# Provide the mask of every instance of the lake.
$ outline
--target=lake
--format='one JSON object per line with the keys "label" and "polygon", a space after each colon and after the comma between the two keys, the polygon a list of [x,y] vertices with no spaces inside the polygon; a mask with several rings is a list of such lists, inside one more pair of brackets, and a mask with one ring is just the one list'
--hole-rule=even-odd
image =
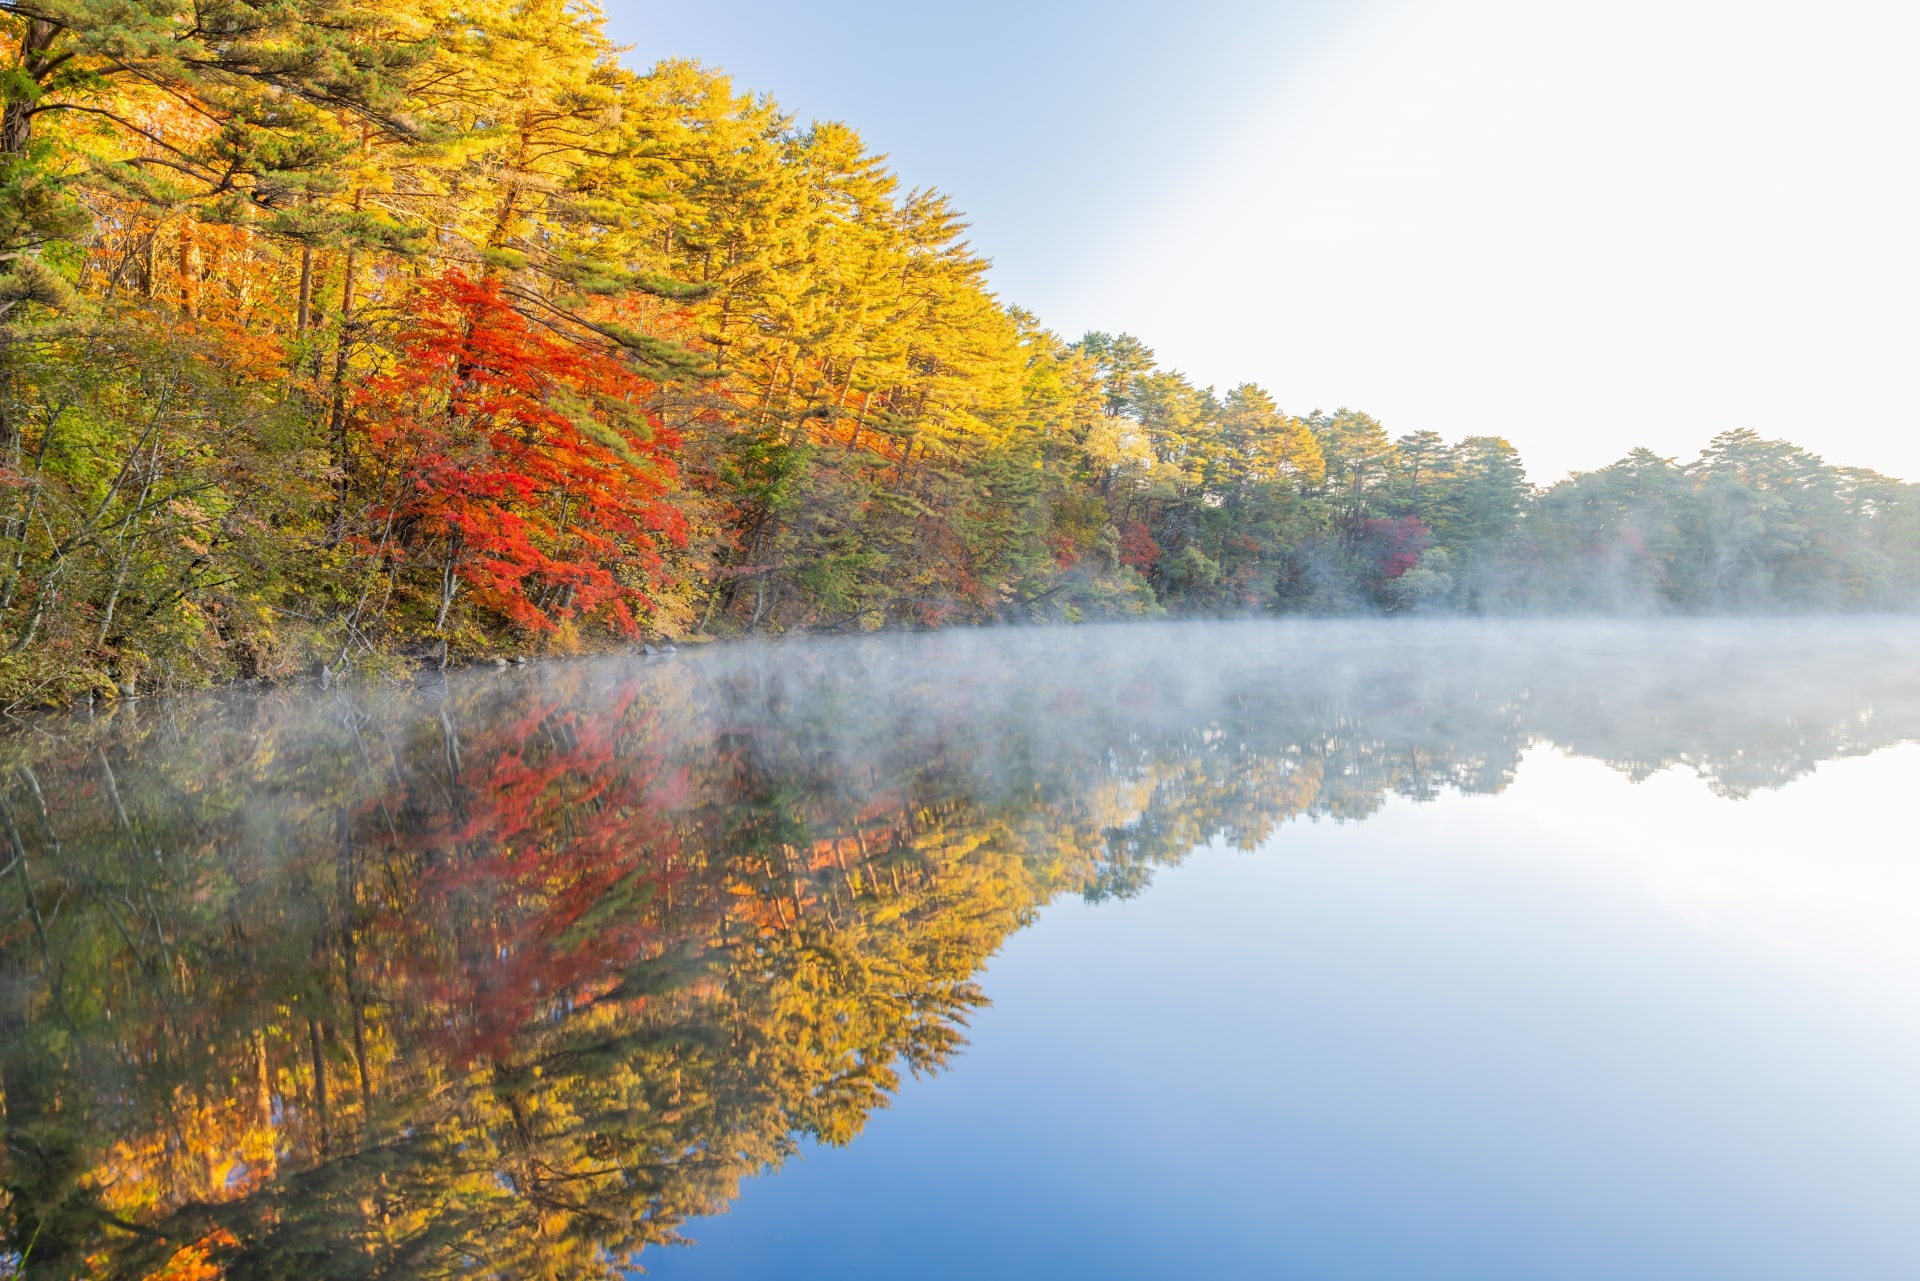
{"label": "lake", "polygon": [[1908,619],[1808,622],[1260,622],[966,632],[714,647],[653,661],[593,659],[422,676],[418,686],[229,693],[28,722],[0,742],[0,1090],[4,1091],[5,1276],[865,1278],[869,1277],[1902,1278],[1920,1275],[1920,630]]}

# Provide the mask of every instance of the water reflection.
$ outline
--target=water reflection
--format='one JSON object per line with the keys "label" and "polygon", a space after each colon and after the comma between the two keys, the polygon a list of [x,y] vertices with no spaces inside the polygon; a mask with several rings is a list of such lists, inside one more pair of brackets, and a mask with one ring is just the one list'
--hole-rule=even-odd
{"label": "water reflection", "polygon": [[1770,625],[1255,625],[959,635],[703,653],[663,664],[588,663],[454,677],[449,685],[377,696],[282,694],[119,710],[91,721],[42,724],[5,742],[0,1049],[7,1235],[28,1276],[610,1276],[692,1217],[724,1211],[743,1177],[780,1163],[800,1140],[850,1141],[906,1073],[937,1069],[960,1047],[982,962],[1052,896],[1138,894],[1157,868],[1216,838],[1250,849],[1295,817],[1367,818],[1389,797],[1500,791],[1529,746],[1544,740],[1639,777],[1678,763],[1728,797],[1784,785],[1822,761],[1920,737],[1920,669],[1908,624],[1850,624],[1847,632]]}

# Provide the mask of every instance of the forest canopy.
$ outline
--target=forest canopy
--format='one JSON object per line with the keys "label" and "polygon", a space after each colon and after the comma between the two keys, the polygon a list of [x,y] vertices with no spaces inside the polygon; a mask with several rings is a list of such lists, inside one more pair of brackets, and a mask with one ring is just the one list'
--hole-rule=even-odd
{"label": "forest canopy", "polygon": [[149,0],[0,0],[0,679],[0,698],[13,703],[420,660],[573,650],[640,639],[1177,614],[1904,609],[1920,598],[1920,489],[1736,429],[1687,463],[1643,451],[1541,490],[1506,440],[1393,431],[1359,411],[1287,413],[1261,387],[1198,388],[1126,333],[1064,338],[993,294],[960,212],[939,192],[906,189],[847,124],[797,120],[713,69],[677,59],[631,69],[591,5],[547,0],[213,0],[187,10]]}

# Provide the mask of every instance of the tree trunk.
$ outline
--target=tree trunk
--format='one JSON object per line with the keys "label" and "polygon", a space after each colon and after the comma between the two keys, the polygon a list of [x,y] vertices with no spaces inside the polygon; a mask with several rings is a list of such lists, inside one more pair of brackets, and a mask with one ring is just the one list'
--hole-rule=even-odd
{"label": "tree trunk", "polygon": [[95,642],[95,649],[103,648],[109,634],[119,599],[129,572],[134,540],[140,523],[140,513],[152,489],[158,472],[157,459],[161,437],[156,433],[141,489],[130,513],[122,520],[120,555]]}
{"label": "tree trunk", "polygon": [[304,338],[311,324],[312,316],[311,312],[314,256],[312,245],[304,245],[302,249],[301,270],[299,279],[296,330],[297,336]]}
{"label": "tree trunk", "polygon": [[[33,118],[37,110],[38,94],[10,96],[0,114],[0,152],[12,158],[24,154],[31,142]],[[47,69],[45,58],[61,29],[49,20],[37,18],[28,22],[20,43],[15,67],[36,84]]]}
{"label": "tree trunk", "polygon": [[329,1109],[328,1086],[325,1061],[323,1025],[318,1018],[310,1018],[309,1025],[311,1059],[314,1081],[314,1098],[315,1113],[318,1129],[318,1146],[323,1153],[328,1146],[327,1133],[329,1122]]}
{"label": "tree trunk", "polygon": [[448,549],[442,568],[440,602],[435,625],[435,633],[444,633],[446,620],[460,583],[458,568],[463,539],[456,531],[449,535]]}
{"label": "tree trunk", "polygon": [[256,1106],[259,1125],[264,1129],[271,1127],[273,1116],[271,1078],[264,1031],[256,1030],[253,1037],[256,1062]]}
{"label": "tree trunk", "polygon": [[350,462],[348,450],[348,422],[346,384],[354,327],[354,290],[357,260],[356,250],[349,248],[345,261],[345,277],[342,289],[340,322],[332,380],[329,433],[332,464],[336,470],[336,507],[332,540],[337,543],[345,535],[350,484]]}
{"label": "tree trunk", "polygon": [[178,258],[182,309],[189,318],[198,319],[201,311],[201,294],[200,290],[201,260],[194,222],[189,220],[182,224],[179,235]]}

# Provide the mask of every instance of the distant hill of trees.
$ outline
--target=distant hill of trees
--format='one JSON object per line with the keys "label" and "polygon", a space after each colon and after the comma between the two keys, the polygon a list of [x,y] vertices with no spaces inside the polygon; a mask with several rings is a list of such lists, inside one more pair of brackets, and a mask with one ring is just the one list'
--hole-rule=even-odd
{"label": "distant hill of trees", "polygon": [[832,122],[800,127],[777,106],[688,61],[626,69],[591,5],[547,0],[309,0],[180,9],[143,0],[0,6],[0,701],[36,701],[435,657],[574,649],[629,638],[1255,611],[1857,609],[1911,605],[1920,586],[1920,497],[1914,487],[1734,432],[1687,466],[1643,453],[1537,493],[1504,440],[1399,436],[1358,412],[1284,414],[1261,388],[1197,389],[1127,335],[1065,339],[991,295],[960,216],[939,193],[904,190],[852,129]]}

